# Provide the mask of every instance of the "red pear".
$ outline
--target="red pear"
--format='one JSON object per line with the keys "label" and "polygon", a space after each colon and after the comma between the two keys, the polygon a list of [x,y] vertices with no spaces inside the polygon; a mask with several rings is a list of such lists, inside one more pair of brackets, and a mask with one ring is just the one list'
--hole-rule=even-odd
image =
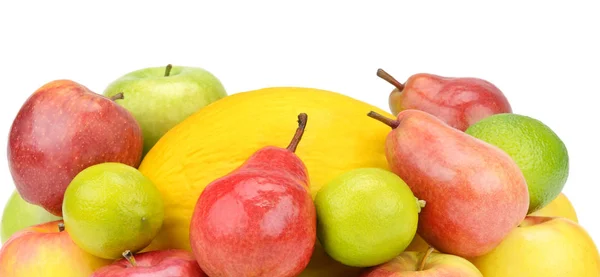
{"label": "red pear", "polygon": [[237,169],[207,185],[198,199],[191,219],[190,238],[192,249],[201,268],[208,276],[247,276],[251,277],[266,276],[288,277],[297,276],[305,269],[309,262],[316,242],[316,212],[308,187],[309,181],[307,169],[302,161],[294,152],[303,134],[307,119],[306,114],[299,114],[299,126],[293,139],[287,148],[267,146],[258,150]]}
{"label": "red pear", "polygon": [[511,113],[512,109],[505,95],[494,85],[488,81],[479,78],[467,77],[446,77],[425,73],[415,74],[409,77],[405,83],[401,83],[380,68],[376,75],[395,86],[389,96],[389,103],[391,111],[395,115],[406,109],[416,109],[424,111],[436,116],[449,125],[462,131],[466,130],[469,126],[491,115],[501,113]]}
{"label": "red pear", "polygon": [[499,244],[526,216],[529,205],[528,189],[523,175],[516,163],[503,150],[451,127],[435,116],[419,110],[406,110],[399,113],[396,120],[386,118],[371,111],[368,115],[393,127],[386,140],[386,154],[390,169],[405,181],[413,191],[416,197],[425,201],[427,205],[421,212],[419,218],[418,234],[430,245],[441,252],[464,257],[474,257],[486,254]]}
{"label": "red pear", "polygon": [[143,141],[141,128],[133,115],[114,101],[123,94],[118,95],[111,99],[91,91],[85,86],[70,80],[57,80],[45,84],[33,93],[21,107],[12,124],[8,140],[8,165],[17,190],[23,199],[29,203],[40,206],[56,216],[62,216],[62,203],[65,190],[73,178],[81,171],[89,166],[105,162],[118,162],[137,167],[142,157]]}

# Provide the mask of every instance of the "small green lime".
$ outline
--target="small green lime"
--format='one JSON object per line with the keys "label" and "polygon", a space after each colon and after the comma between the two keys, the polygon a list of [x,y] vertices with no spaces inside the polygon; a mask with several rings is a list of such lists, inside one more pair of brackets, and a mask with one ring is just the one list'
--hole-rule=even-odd
{"label": "small green lime", "polygon": [[528,185],[530,197],[529,214],[544,207],[559,195],[567,181],[569,170],[569,158],[565,144],[553,130],[539,120],[527,116],[511,113],[491,115],[471,126],[464,132],[498,147],[508,154],[520,168]]}
{"label": "small green lime", "polygon": [[344,173],[332,180],[319,191],[315,198],[318,225],[317,230],[318,238],[328,255],[343,264],[356,267],[367,267],[377,265],[392,259],[404,251],[416,234],[418,223],[418,215],[420,211],[420,206],[412,191],[403,180],[391,172],[377,168],[359,168]]}
{"label": "small green lime", "polygon": [[164,205],[160,194],[155,185],[135,168],[121,163],[104,163],[91,166],[80,172],[72,181],[66,189],[63,204],[63,217],[66,229],[75,243],[84,250],[98,257],[109,259],[118,259],[126,249],[134,253],[149,245],[162,226],[164,215]]}

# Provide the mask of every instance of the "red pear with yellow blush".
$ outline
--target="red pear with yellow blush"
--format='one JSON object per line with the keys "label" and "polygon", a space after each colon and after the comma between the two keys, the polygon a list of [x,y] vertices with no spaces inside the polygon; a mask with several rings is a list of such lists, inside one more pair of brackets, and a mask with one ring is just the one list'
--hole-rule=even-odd
{"label": "red pear with yellow blush", "polygon": [[469,126],[491,115],[501,113],[512,113],[512,109],[510,104],[503,92],[490,82],[479,78],[467,77],[447,77],[425,73],[414,74],[407,79],[405,83],[400,82],[382,69],[378,69],[377,75],[391,84],[395,87],[389,95],[389,105],[392,113],[396,115],[403,110],[416,109],[424,111],[436,116],[449,125],[462,131],[466,130]]}
{"label": "red pear with yellow blush", "polygon": [[307,168],[303,162],[295,153],[307,123],[307,114],[301,113],[298,117],[298,128],[287,148],[272,146],[266,146],[259,149],[237,168],[228,174],[211,182],[202,192],[197,202],[192,216],[190,230],[190,240],[193,252],[202,270],[209,276],[295,277],[299,275],[307,266],[312,256],[316,240],[316,209],[309,191],[309,181]]}
{"label": "red pear with yellow blush", "polygon": [[501,149],[451,127],[435,116],[419,110],[406,110],[399,113],[396,119],[387,118],[372,111],[367,115],[386,124],[392,128],[386,139],[386,156],[391,170],[406,182],[417,198],[426,201],[427,207],[422,210],[419,216],[418,234],[432,247],[440,252],[465,257],[474,257],[488,253],[502,241],[526,216],[529,205],[529,197],[528,188],[523,175],[516,163]]}

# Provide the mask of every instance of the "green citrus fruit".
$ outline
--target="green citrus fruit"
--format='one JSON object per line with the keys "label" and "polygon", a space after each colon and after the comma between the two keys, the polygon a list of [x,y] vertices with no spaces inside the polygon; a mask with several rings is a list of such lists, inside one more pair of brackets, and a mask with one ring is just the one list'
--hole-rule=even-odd
{"label": "green citrus fruit", "polygon": [[111,259],[118,259],[126,249],[134,253],[148,246],[161,228],[164,217],[164,208],[160,193],[153,183],[143,175],[136,168],[120,163],[103,163],[91,166],[82,171],[74,178],[65,191],[63,206],[63,217],[66,229],[76,244],[89,253],[102,258]]}
{"label": "green citrus fruit", "polygon": [[532,213],[544,207],[559,195],[565,185],[569,171],[569,158],[565,144],[552,129],[537,119],[522,115],[510,113],[491,115],[471,126],[464,132],[498,147],[506,152],[514,160],[521,170],[528,185],[530,197],[529,213]]}
{"label": "green citrus fruit", "polygon": [[21,197],[19,193],[15,189],[5,206],[3,212],[1,224],[1,242],[4,243],[16,232],[28,227],[61,219],[61,218],[50,213],[41,207],[27,202]]}
{"label": "green citrus fruit", "polygon": [[318,223],[317,232],[319,240],[328,255],[345,265],[359,267],[366,267],[380,264],[395,257],[405,250],[412,240],[416,233],[418,224],[419,203],[406,183],[396,175],[386,170],[375,168],[360,168],[345,172],[329,182],[316,194],[315,201]]}

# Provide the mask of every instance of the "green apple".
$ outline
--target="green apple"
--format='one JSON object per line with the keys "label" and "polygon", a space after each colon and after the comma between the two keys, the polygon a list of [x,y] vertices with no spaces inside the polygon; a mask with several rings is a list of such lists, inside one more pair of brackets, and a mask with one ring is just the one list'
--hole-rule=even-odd
{"label": "green apple", "polygon": [[20,196],[15,189],[4,207],[1,225],[1,240],[3,244],[15,233],[28,227],[61,219],[61,218],[51,214],[42,207],[28,203]]}
{"label": "green apple", "polygon": [[205,69],[194,67],[175,66],[167,65],[167,67],[151,67],[130,72],[118,78],[108,85],[103,94],[108,97],[112,97],[122,92],[123,98],[115,101],[124,107],[132,113],[142,127],[144,139],[144,156],[161,137],[173,127],[200,109],[226,96],[226,91],[220,81],[215,76]]}

